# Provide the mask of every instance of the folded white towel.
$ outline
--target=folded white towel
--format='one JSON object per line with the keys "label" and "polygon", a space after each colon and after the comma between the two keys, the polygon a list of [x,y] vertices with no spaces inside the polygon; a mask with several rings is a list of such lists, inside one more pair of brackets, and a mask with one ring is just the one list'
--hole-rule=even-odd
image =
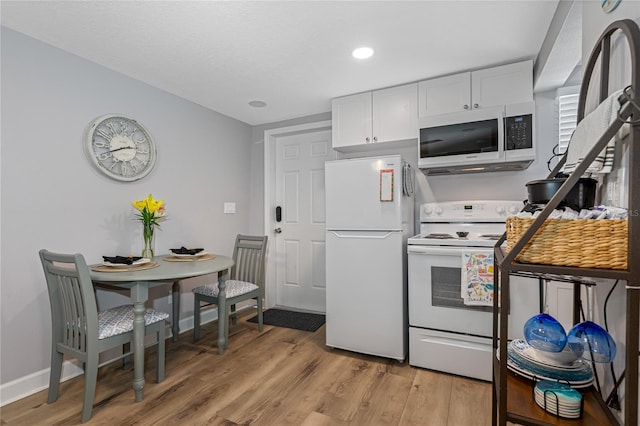
{"label": "folded white towel", "polygon": [[[578,124],[570,140],[568,147],[567,159],[563,168],[563,172],[568,174],[574,171],[591,149],[604,133],[611,123],[618,119],[618,114],[621,106],[618,99],[624,90],[619,90],[611,95],[605,100],[592,112],[583,118]],[[629,124],[624,124],[614,137],[609,141],[607,145],[586,170],[585,174],[596,173],[610,173],[613,167],[616,140],[624,138],[629,133]]]}

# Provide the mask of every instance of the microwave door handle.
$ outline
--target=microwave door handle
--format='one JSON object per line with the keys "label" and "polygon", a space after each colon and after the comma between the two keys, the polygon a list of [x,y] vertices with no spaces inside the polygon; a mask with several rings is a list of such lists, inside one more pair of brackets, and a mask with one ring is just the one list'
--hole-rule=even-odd
{"label": "microwave door handle", "polygon": [[504,159],[506,155],[506,150],[505,129],[506,125],[505,118],[505,111],[498,111],[498,122],[503,124],[498,126],[498,154],[500,159]]}

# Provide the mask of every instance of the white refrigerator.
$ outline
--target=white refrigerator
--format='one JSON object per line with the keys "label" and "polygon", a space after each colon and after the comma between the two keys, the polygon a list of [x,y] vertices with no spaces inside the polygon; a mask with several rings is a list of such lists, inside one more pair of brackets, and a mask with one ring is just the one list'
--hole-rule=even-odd
{"label": "white refrigerator", "polygon": [[413,235],[413,171],[400,155],[330,161],[325,164],[326,223],[326,346],[404,361],[408,345],[407,284],[407,258],[406,243],[408,238]]}

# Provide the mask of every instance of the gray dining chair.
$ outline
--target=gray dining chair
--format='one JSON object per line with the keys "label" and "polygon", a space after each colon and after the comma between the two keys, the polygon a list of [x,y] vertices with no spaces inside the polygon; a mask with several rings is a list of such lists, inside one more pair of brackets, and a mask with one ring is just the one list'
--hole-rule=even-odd
{"label": "gray dining chair", "polygon": [[[46,279],[51,309],[52,326],[51,369],[48,396],[48,403],[56,402],[58,395],[64,354],[79,359],[83,364],[85,378],[84,395],[82,414],[82,424],[91,418],[96,386],[100,352],[132,342],[133,338],[133,305],[123,305],[101,311],[98,311],[89,269],[82,254],[66,254],[54,253],[43,249],[39,252]],[[165,374],[165,336],[166,320],[170,314],[147,309],[145,313],[146,334],[155,334],[156,340],[152,345],[157,345],[157,382],[163,381]],[[130,354],[124,354],[110,361],[114,361]]]}
{"label": "gray dining chair", "polygon": [[213,304],[218,305],[218,321],[224,321],[224,335],[225,343],[224,348],[220,349],[220,354],[223,354],[224,350],[228,345],[229,325],[228,316],[232,317],[232,323],[236,324],[236,304],[242,301],[254,299],[257,301],[257,311],[259,331],[263,331],[263,305],[265,274],[265,260],[267,240],[267,236],[253,236],[237,234],[232,258],[235,262],[230,272],[225,289],[226,300],[222,307],[219,303],[219,288],[217,283],[197,287],[192,290],[194,294],[194,340],[200,339],[201,307]]}

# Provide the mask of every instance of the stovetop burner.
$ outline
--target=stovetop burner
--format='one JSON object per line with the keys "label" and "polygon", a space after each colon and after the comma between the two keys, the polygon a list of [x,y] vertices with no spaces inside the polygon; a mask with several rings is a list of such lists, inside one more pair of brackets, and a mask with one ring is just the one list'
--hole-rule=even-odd
{"label": "stovetop burner", "polygon": [[453,239],[455,238],[453,235],[445,233],[429,233],[431,234],[423,235],[422,238],[441,239]]}
{"label": "stovetop burner", "polygon": [[482,234],[478,236],[481,238],[491,240],[499,240],[502,236],[502,234]]}

